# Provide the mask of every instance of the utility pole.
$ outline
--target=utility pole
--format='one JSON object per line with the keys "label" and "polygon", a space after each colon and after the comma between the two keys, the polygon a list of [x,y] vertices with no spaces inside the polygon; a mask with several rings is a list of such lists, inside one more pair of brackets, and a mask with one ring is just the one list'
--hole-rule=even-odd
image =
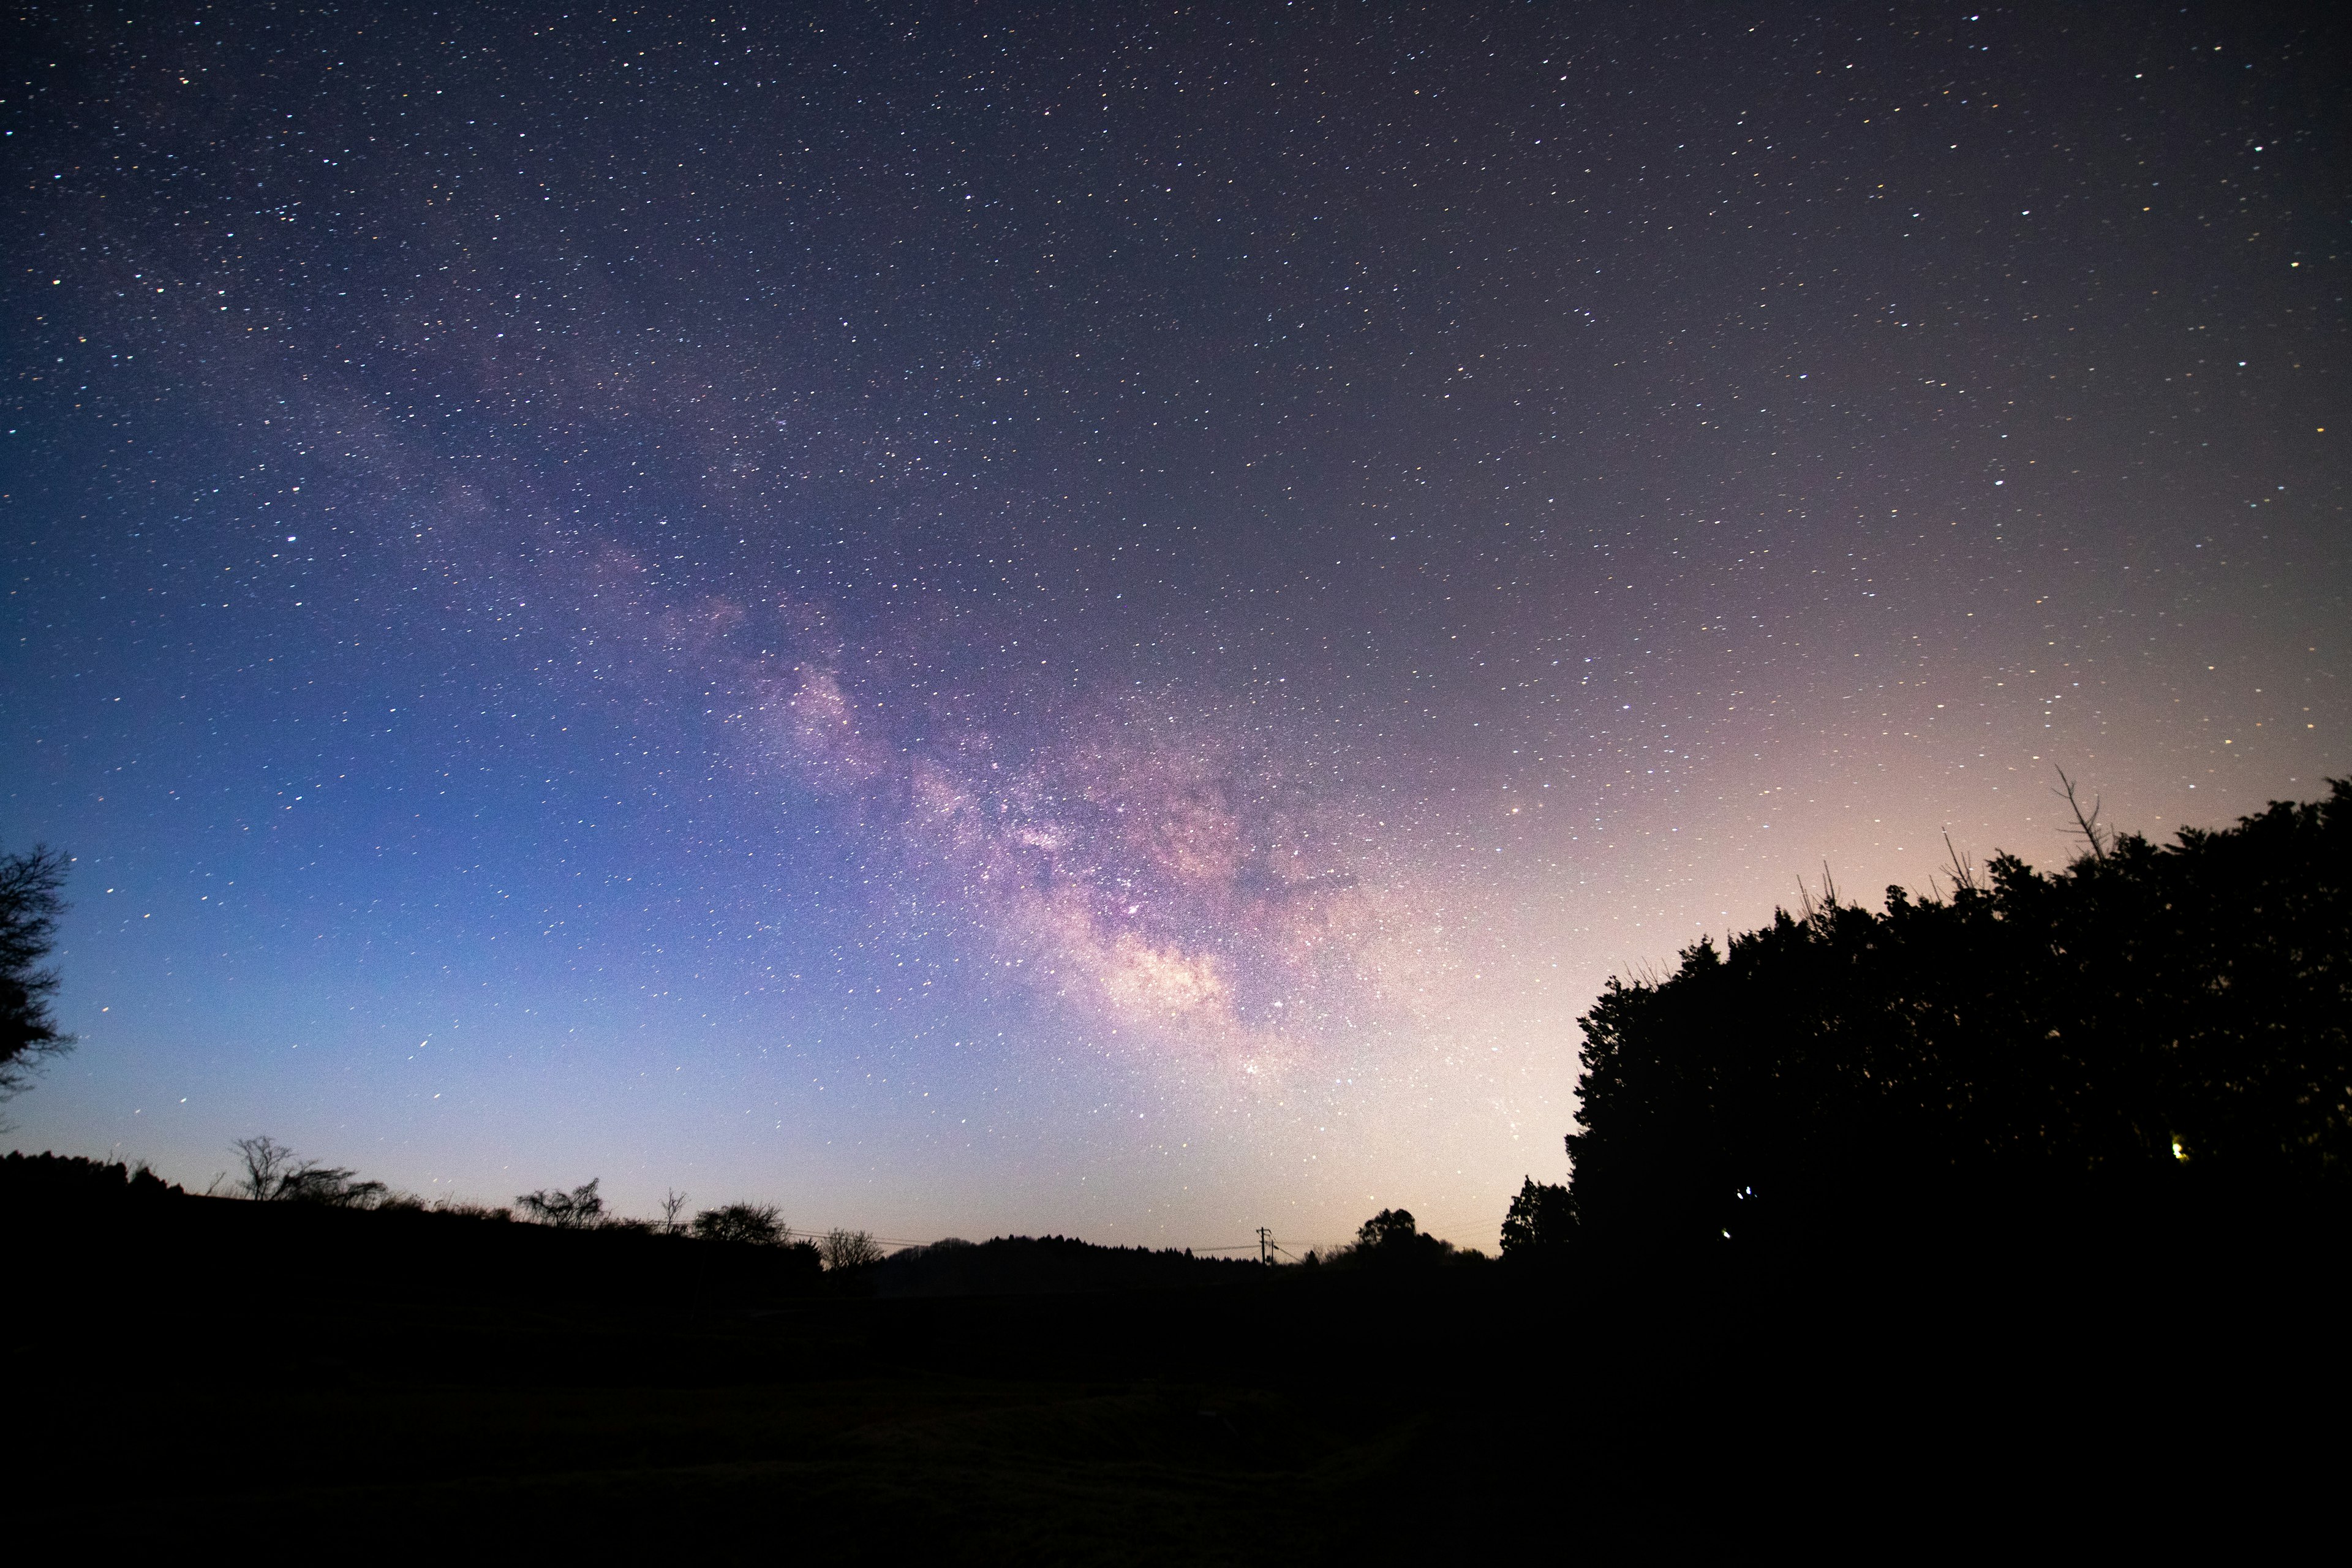
{"label": "utility pole", "polygon": [[1261,1266],[1269,1263],[1269,1249],[1272,1245],[1270,1228],[1261,1226],[1255,1230],[1261,1246]]}

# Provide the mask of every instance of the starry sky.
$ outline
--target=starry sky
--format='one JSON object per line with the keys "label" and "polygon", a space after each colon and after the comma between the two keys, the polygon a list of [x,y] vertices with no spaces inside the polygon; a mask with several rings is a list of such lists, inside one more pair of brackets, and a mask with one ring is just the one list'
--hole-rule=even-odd
{"label": "starry sky", "polygon": [[1218,5],[821,5],[682,10],[297,5],[15,7],[0,110],[8,179],[0,844],[73,852],[58,1016],[83,1044],[7,1110],[15,1146],[138,1158],[201,1185],[252,1131],[426,1194],[488,1199],[598,1177],[617,1209],[646,1215],[668,1187],[908,1240],[1021,1231],[1175,1247],[1334,1240],[1381,1206],[1488,1248],[1520,1177],[1563,1178],[1580,1014],[1607,975],[1654,972],[1697,936],[1757,925],[1828,872],[1849,895],[1927,883],[1948,850],[2063,860],[2062,765],[2126,828],[2214,824],[2347,772],[2346,40],[2322,8],[1261,4]]}

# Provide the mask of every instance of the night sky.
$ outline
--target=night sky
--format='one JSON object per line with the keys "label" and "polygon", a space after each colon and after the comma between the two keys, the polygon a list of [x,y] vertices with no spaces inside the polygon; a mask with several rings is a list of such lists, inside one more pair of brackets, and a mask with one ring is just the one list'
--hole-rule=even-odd
{"label": "night sky", "polygon": [[2063,860],[2061,764],[2126,828],[2212,825],[2347,771],[2347,39],[2307,13],[2245,7],[1283,5],[962,5],[556,12],[534,7],[17,7],[5,37],[7,251],[0,845],[73,852],[58,1017],[83,1043],[7,1110],[15,1147],[139,1158],[201,1186],[253,1131],[423,1194],[489,1200],[598,1176],[617,1209],[646,1215],[667,1187],[906,1240],[1022,1231],[1162,1246],[1330,1242],[1383,1206],[1487,1248],[1520,1177],[1563,1178],[1581,1013],[1608,974],[1653,972],[1700,935],[1755,926],[1829,871],[1851,896],[1927,884],[1947,850]]}

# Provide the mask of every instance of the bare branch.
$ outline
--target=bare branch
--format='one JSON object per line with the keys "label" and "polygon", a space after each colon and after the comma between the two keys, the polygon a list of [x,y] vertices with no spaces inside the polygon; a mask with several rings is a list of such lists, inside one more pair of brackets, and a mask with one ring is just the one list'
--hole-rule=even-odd
{"label": "bare branch", "polygon": [[263,1134],[236,1140],[232,1145],[244,1167],[244,1173],[234,1182],[233,1190],[254,1201],[273,1201],[279,1197],[288,1177],[296,1170],[295,1152]]}
{"label": "bare branch", "polygon": [[2086,815],[2079,801],[2077,785],[2060,767],[2057,771],[2063,787],[2051,792],[2064,800],[2074,818],[2078,831],[2086,842],[2090,858],[2104,861],[2111,848],[2114,837],[2113,831],[2101,826],[2099,818],[2103,797],[2096,797]]}
{"label": "bare branch", "polygon": [[1839,909],[1839,897],[1829,863],[1825,860],[1823,864],[1822,890],[1818,900],[1800,877],[1800,902],[1804,920],[1808,924]]}
{"label": "bare branch", "polygon": [[1943,836],[1951,862],[1951,876],[1956,891],[1980,892],[1985,890],[1981,875],[1972,859],[1958,852],[1947,831]]}

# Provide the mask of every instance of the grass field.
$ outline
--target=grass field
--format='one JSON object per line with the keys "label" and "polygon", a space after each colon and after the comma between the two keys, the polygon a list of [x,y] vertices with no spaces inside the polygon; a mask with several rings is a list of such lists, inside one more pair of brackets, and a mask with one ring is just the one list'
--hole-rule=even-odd
{"label": "grass field", "polygon": [[1482,1266],[1391,1276],[1280,1269],[1198,1289],[889,1300],[829,1288],[763,1297],[757,1277],[712,1276],[686,1290],[622,1247],[619,1276],[580,1266],[593,1238],[508,1237],[539,1262],[500,1273],[480,1250],[421,1251],[370,1215],[265,1216],[252,1205],[170,1210],[180,1217],[100,1229],[44,1215],[16,1226],[17,1360],[10,1384],[16,1538],[108,1557],[228,1552],[373,1560],[1254,1563],[1944,1556],[2047,1545],[2279,1538],[2332,1495],[2343,1456],[2325,1434],[2342,1400],[2341,1295],[2328,1250],[1921,1260],[1767,1284],[1722,1270],[1601,1281]]}

